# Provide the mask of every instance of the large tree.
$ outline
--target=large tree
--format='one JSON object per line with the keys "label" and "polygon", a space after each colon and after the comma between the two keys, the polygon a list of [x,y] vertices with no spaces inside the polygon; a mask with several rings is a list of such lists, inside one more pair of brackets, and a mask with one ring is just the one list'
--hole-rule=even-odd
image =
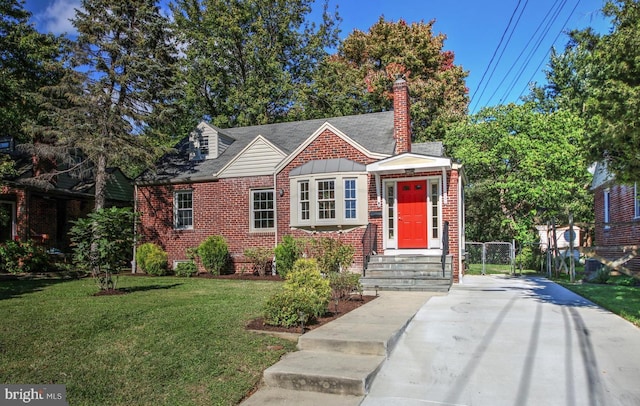
{"label": "large tree", "polygon": [[520,244],[536,241],[535,226],[553,217],[564,222],[570,212],[577,220],[589,221],[593,214],[588,188],[591,178],[587,170],[587,165],[580,151],[584,134],[582,120],[566,109],[544,114],[533,102],[521,105],[509,105],[486,108],[471,117],[468,122],[458,125],[447,133],[446,146],[450,154],[464,164],[469,181],[466,197],[467,215],[466,239],[480,241],[505,240],[516,239]]}
{"label": "large tree", "polygon": [[324,115],[348,114],[386,110],[392,107],[392,85],[399,74],[408,79],[410,89],[412,122],[414,138],[419,141],[443,139],[447,127],[466,118],[468,103],[468,91],[465,84],[466,73],[461,66],[455,64],[453,51],[444,51],[445,34],[433,34],[433,21],[408,24],[403,20],[391,23],[382,17],[366,32],[355,30],[342,42],[336,55],[321,64],[314,81],[305,91],[304,104],[304,114],[309,117],[320,117]]}
{"label": "large tree", "polygon": [[154,148],[157,129],[172,118],[172,105],[175,101],[176,50],[168,19],[162,15],[155,0],[130,0],[125,2],[113,0],[83,0],[73,22],[79,34],[72,47],[68,63],[72,67],[60,85],[49,88],[48,95],[53,97],[49,104],[52,126],[40,131],[55,133],[58,142],[71,154],[79,150],[89,163],[95,178],[95,211],[105,207],[106,168],[115,163],[152,162],[157,156]]}
{"label": "large tree", "polygon": [[241,1],[219,0],[177,0],[172,6],[175,21],[185,55],[183,71],[185,76],[186,108],[195,119],[207,119],[214,124],[223,128],[228,127],[270,123],[287,120],[289,110],[295,103],[296,88],[309,81],[316,66],[327,54],[325,49],[337,45],[337,32],[335,26],[338,17],[327,12],[326,1],[322,21],[319,25],[309,23],[308,18],[314,0],[251,0]]}
{"label": "large tree", "polygon": [[550,65],[548,95],[561,108],[569,108],[584,118],[586,130],[584,149],[590,160],[606,162],[609,170],[621,181],[634,181],[640,179],[640,97],[640,3],[636,0],[614,0],[606,3],[603,9],[604,16],[612,18],[612,28],[608,34],[599,35],[591,29],[572,32],[567,46],[563,53],[553,53]]}
{"label": "large tree", "polygon": [[37,101],[38,97],[38,91],[41,87],[53,84],[59,80],[60,72],[56,65],[62,53],[63,40],[50,34],[40,34],[29,21],[31,14],[24,9],[24,2],[17,0],[0,0],[0,101],[0,122],[2,126],[1,135],[14,137],[18,142],[27,142],[31,140],[25,128],[25,123],[39,120],[40,105]]}

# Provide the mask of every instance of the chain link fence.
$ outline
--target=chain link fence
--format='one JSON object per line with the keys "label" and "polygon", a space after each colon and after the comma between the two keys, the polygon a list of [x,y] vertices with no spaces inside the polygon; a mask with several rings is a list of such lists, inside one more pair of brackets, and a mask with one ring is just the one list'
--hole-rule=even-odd
{"label": "chain link fence", "polygon": [[515,247],[513,242],[465,242],[465,257],[467,269],[470,274],[505,273],[515,273]]}

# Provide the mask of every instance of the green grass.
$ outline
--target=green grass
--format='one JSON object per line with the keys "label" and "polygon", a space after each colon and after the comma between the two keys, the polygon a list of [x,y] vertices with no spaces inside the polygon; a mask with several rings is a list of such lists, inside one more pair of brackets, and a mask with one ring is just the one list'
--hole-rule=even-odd
{"label": "green grass", "polygon": [[[509,274],[513,271],[510,265],[485,264],[485,270],[486,274]],[[467,270],[466,274],[473,275],[481,275],[482,271],[482,264],[469,264],[468,270]]]}
{"label": "green grass", "polygon": [[69,281],[41,280],[0,281],[0,382],[18,384],[65,384],[70,405],[236,405],[259,381],[265,368],[273,364],[286,352],[294,350],[295,343],[244,331],[245,322],[260,315],[263,303],[280,285],[274,282],[174,278],[120,277],[119,287],[131,290],[125,295],[95,297],[97,287],[91,279]]}
{"label": "green grass", "polygon": [[560,284],[570,290],[584,297],[610,311],[622,317],[640,327],[640,286],[625,286],[617,284],[629,278],[625,277],[612,277],[608,284],[582,283],[570,283],[563,279],[555,280]]}

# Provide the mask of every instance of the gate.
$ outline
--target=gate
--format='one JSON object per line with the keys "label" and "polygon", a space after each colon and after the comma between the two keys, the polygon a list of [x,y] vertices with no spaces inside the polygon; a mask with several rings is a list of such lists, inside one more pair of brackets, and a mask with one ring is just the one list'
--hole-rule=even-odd
{"label": "gate", "polygon": [[470,273],[479,273],[483,275],[487,273],[515,273],[515,246],[514,242],[465,242],[465,259]]}

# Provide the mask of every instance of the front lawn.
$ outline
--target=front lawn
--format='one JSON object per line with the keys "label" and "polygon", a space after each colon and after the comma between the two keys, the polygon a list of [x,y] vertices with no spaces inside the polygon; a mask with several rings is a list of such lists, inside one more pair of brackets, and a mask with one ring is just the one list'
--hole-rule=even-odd
{"label": "front lawn", "polygon": [[561,280],[557,280],[561,285],[616,314],[622,317],[640,327],[640,286],[624,286],[616,283],[620,278],[612,278],[611,282],[606,284],[586,283],[578,283],[574,284]]}
{"label": "front lawn", "polygon": [[66,384],[69,405],[233,405],[238,403],[261,378],[263,369],[275,363],[285,352],[294,350],[295,343],[245,331],[244,326],[250,319],[261,315],[262,304],[280,285],[276,282],[177,278],[171,277],[158,278],[122,276],[117,287],[129,290],[129,294],[95,297],[96,286],[91,278],[71,281],[53,280],[0,280],[0,382],[8,384]]}

